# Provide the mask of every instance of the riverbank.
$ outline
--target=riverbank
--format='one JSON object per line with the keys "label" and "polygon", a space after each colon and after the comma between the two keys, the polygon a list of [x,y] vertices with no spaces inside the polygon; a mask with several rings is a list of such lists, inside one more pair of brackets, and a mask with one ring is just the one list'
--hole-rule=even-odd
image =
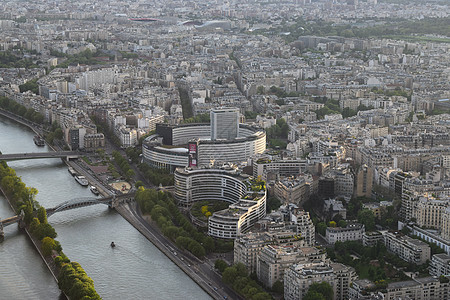
{"label": "riverbank", "polygon": [[19,123],[29,128],[36,134],[42,135],[42,130],[39,130],[35,128],[40,127],[39,124],[35,123],[34,123],[24,118],[10,112],[4,109],[0,108],[0,115],[1,115]]}
{"label": "riverbank", "polygon": [[[41,250],[40,243],[40,241],[36,240],[30,233],[26,227],[22,228],[25,232],[42,259],[50,272],[56,283],[58,283],[58,272],[56,268],[56,266],[53,261],[46,259]],[[0,185],[0,191],[7,201],[13,212],[16,213],[14,208],[9,198]],[[68,299],[67,295],[62,291],[61,290],[61,294],[64,295],[65,299]]]}

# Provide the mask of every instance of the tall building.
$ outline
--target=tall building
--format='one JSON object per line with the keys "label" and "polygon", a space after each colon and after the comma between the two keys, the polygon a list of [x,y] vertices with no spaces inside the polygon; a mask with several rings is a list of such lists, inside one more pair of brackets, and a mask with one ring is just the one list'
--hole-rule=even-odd
{"label": "tall building", "polygon": [[358,171],[356,175],[355,186],[355,196],[358,197],[364,196],[370,198],[371,196],[373,180],[373,169],[368,167],[367,165],[363,165]]}
{"label": "tall building", "polygon": [[315,228],[313,223],[311,220],[309,213],[303,210],[299,209],[295,209],[293,210],[295,211],[291,212],[290,217],[292,222],[297,225],[297,229],[298,233],[300,233],[304,241],[307,246],[314,246],[315,242]]}
{"label": "tall building", "polygon": [[211,140],[215,140],[220,139],[230,140],[234,139],[238,136],[239,126],[239,110],[236,108],[219,108],[217,109],[212,109],[210,113],[211,125]]}

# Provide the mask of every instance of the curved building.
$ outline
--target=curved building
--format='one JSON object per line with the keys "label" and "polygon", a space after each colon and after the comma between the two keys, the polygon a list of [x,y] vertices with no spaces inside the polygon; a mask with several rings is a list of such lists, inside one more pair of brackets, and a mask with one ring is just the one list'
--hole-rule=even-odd
{"label": "curved building", "polygon": [[234,238],[239,234],[245,232],[266,214],[266,186],[264,181],[248,177],[241,176],[237,170],[230,167],[218,168],[199,168],[201,169],[186,167],[188,168],[177,168],[175,172],[175,198],[182,206],[189,206],[196,201],[209,200],[219,200],[231,202],[229,208],[214,213],[208,220],[208,234],[214,237],[230,239]]}
{"label": "curved building", "polygon": [[183,124],[179,125],[157,124],[156,134],[149,137],[143,142],[143,153],[144,161],[154,167],[167,169],[172,172],[178,167],[184,167],[189,166],[193,167],[204,166],[209,166],[211,161],[227,163],[228,162],[234,163],[244,161],[254,155],[259,154],[264,152],[266,148],[266,134],[264,130],[244,124],[239,124],[238,137],[229,140],[223,139],[211,140],[211,124]]}
{"label": "curved building", "polygon": [[236,236],[249,230],[255,223],[266,215],[266,194],[265,183],[264,188],[257,192],[251,190],[247,190],[247,195],[242,198],[236,203],[230,205],[228,209],[222,210],[214,213],[208,220],[208,234],[214,237],[228,239],[234,239]]}
{"label": "curved building", "polygon": [[235,203],[239,201],[239,199],[245,195],[247,188],[243,182],[239,172],[233,168],[209,169],[201,169],[191,168],[177,168],[174,173],[175,191],[174,196],[179,205],[188,206],[197,201],[209,200],[213,199]]}

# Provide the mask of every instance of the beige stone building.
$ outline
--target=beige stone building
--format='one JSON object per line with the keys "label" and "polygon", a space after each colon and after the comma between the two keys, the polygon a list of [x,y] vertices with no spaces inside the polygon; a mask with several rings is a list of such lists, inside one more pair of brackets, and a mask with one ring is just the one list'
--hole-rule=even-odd
{"label": "beige stone building", "polygon": [[299,248],[291,246],[270,245],[263,248],[263,249],[258,256],[257,261],[257,275],[259,280],[267,287],[272,287],[275,282],[284,280],[284,271],[293,264],[301,262],[316,261],[325,261],[326,255],[323,251],[313,247],[303,247]]}

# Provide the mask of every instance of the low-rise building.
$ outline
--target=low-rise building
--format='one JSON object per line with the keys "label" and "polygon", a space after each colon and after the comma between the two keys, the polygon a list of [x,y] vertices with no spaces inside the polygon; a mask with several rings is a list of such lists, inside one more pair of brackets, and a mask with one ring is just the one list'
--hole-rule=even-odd
{"label": "low-rise building", "polygon": [[364,246],[370,246],[370,247],[374,246],[379,242],[384,242],[383,234],[377,231],[373,231],[371,232],[366,232],[364,233],[362,238],[362,242]]}
{"label": "low-rise building", "polygon": [[326,232],[326,239],[329,244],[333,244],[338,241],[342,242],[349,241],[362,240],[363,235],[365,231],[364,225],[357,223],[352,223],[354,224],[349,224],[345,227],[327,227]]}
{"label": "low-rise building", "polygon": [[349,299],[354,300],[358,299],[377,300],[385,299],[388,300],[413,299],[418,300],[444,300],[449,298],[449,284],[448,279],[442,279],[435,277],[423,277],[411,280],[386,284],[377,285],[368,280],[358,280],[353,283],[349,291]]}

